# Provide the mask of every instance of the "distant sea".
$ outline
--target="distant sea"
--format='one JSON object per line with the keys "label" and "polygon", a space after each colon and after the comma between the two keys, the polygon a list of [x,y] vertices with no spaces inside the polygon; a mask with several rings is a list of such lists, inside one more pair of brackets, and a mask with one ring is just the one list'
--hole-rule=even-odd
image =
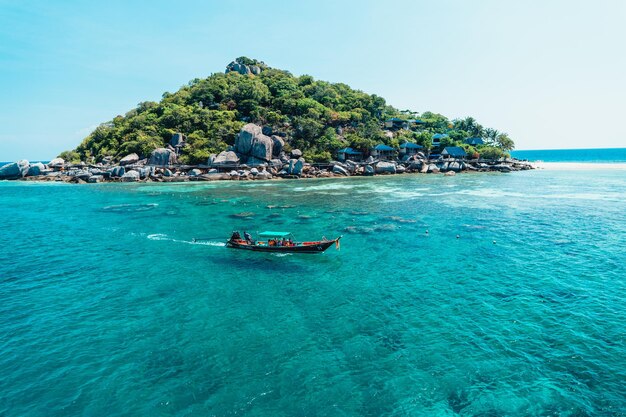
{"label": "distant sea", "polygon": [[556,162],[581,163],[626,163],[626,148],[606,148],[604,149],[566,149],[544,150],[520,150],[511,152],[511,156],[520,159],[525,159],[531,161]]}
{"label": "distant sea", "polygon": [[[601,168],[593,171],[533,170],[506,174],[412,175],[276,181],[163,184],[73,184],[0,181],[0,211],[4,241],[0,253],[0,417],[79,416],[626,416],[626,249],[626,177],[622,171]],[[233,230],[289,230],[302,240],[343,235],[340,251],[333,248],[320,255],[275,255],[226,249],[224,242]]]}

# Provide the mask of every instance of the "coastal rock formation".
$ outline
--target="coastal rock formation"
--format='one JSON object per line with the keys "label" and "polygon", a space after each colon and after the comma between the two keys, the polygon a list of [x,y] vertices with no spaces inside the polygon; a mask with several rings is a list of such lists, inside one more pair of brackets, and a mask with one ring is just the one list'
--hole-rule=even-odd
{"label": "coastal rock formation", "polygon": [[156,148],[151,154],[148,163],[150,165],[161,166],[165,166],[172,165],[177,163],[177,157],[175,152],[170,149],[164,148]]}
{"label": "coastal rock formation", "polygon": [[120,160],[120,165],[123,166],[137,163],[139,160],[139,156],[135,153],[131,153]]}
{"label": "coastal rock formation", "polygon": [[193,169],[187,174],[190,176],[198,176],[202,174],[202,171],[199,169]]}
{"label": "coastal rock formation", "polygon": [[125,173],[126,172],[124,167],[120,166],[116,166],[112,168],[109,171],[111,177],[122,177]]}
{"label": "coastal rock formation", "polygon": [[273,146],[272,155],[274,157],[278,157],[282,151],[284,146],[284,141],[281,137],[276,135],[272,135],[271,138],[273,142]]}
{"label": "coastal rock formation", "polygon": [[374,167],[370,165],[366,165],[365,168],[364,175],[368,176],[372,176],[375,175],[375,171]]}
{"label": "coastal rock formation", "polygon": [[209,160],[209,165],[216,165],[235,164],[239,163],[239,158],[235,152],[231,151],[223,151],[212,159]]}
{"label": "coastal rock formation", "polygon": [[104,177],[101,175],[93,175],[89,177],[87,182],[90,183],[99,183],[104,181]]}
{"label": "coastal rock formation", "polygon": [[298,159],[291,159],[289,160],[289,164],[286,170],[287,174],[292,175],[301,175],[304,165],[305,160],[302,158]]}
{"label": "coastal rock formation", "polygon": [[301,150],[299,149],[293,149],[290,154],[291,158],[296,159],[297,159],[301,158],[303,154]]}
{"label": "coastal rock formation", "polygon": [[121,178],[121,181],[126,182],[135,182],[140,180],[140,173],[134,170],[131,170],[124,173]]}
{"label": "coastal rock formation", "polygon": [[28,173],[29,169],[29,162],[26,160],[19,160],[19,161],[5,165],[0,168],[0,179],[16,179],[25,177]]}
{"label": "coastal rock formation", "polygon": [[258,76],[262,70],[260,66],[256,65],[247,65],[239,62],[233,61],[226,67],[225,73],[233,72],[237,72],[243,75],[253,74]]}
{"label": "coastal rock formation", "polygon": [[332,172],[338,174],[346,176],[350,176],[350,173],[343,167],[339,165],[334,165],[332,169]]}
{"label": "coastal rock formation", "polygon": [[263,134],[260,126],[250,123],[242,127],[235,141],[234,150],[239,156],[241,161],[253,165],[257,165],[261,163],[268,162],[272,159],[273,147],[274,141],[269,137]]}
{"label": "coastal rock formation", "polygon": [[60,158],[53,158],[48,164],[49,167],[52,168],[62,168],[65,164],[65,163],[64,159]]}
{"label": "coastal rock formation", "polygon": [[395,174],[396,172],[396,164],[391,162],[381,162],[383,161],[376,163],[376,173],[381,174],[379,173],[384,173]]}
{"label": "coastal rock formation", "polygon": [[46,171],[46,167],[43,163],[39,162],[31,164],[30,165],[27,174],[27,176],[37,176],[41,175]]}

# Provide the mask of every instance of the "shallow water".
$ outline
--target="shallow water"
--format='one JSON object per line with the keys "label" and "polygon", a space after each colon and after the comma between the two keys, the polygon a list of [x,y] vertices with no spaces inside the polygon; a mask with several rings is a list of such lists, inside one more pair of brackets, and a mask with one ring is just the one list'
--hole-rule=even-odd
{"label": "shallow water", "polygon": [[[0,210],[5,238],[0,264],[0,416],[43,416],[368,415],[626,415],[626,346],[623,314],[626,309],[626,176],[621,171],[534,171],[508,174],[464,174],[453,177],[414,175],[348,179],[188,184],[106,184],[88,185],[0,183]],[[233,229],[291,231],[303,239],[344,235],[339,252],[333,248],[321,255],[272,255],[225,249],[223,242]],[[194,237],[214,238],[193,243]]]}

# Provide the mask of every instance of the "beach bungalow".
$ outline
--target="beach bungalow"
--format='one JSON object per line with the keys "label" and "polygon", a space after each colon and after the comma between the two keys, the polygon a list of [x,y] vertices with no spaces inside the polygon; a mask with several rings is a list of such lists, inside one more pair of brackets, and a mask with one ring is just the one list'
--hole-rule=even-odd
{"label": "beach bungalow", "polygon": [[417,154],[422,148],[423,150],[423,146],[414,143],[408,142],[406,142],[400,145],[400,154],[404,156],[409,156]]}
{"label": "beach bungalow", "polygon": [[460,147],[447,147],[441,152],[441,156],[444,158],[453,158],[462,159],[467,157],[467,155],[464,149]]}
{"label": "beach bungalow", "polygon": [[340,149],[337,153],[337,158],[341,161],[351,160],[354,161],[361,161],[363,156],[362,152],[357,151],[350,147],[345,147],[347,148]]}
{"label": "beach bungalow", "polygon": [[482,145],[484,144],[484,140],[482,138],[478,137],[471,137],[473,138],[468,138],[464,139],[464,143],[473,146]]}
{"label": "beach bungalow", "polygon": [[383,160],[388,160],[394,158],[396,154],[396,150],[390,146],[382,144],[377,144],[372,150],[371,155],[376,158]]}
{"label": "beach bungalow", "polygon": [[395,117],[388,119],[384,122],[384,127],[387,129],[397,130],[400,129],[409,129],[417,125],[426,124],[422,120],[416,119],[412,119],[406,120]]}
{"label": "beach bungalow", "polygon": [[438,134],[434,134],[432,138],[432,143],[433,147],[439,147],[441,144],[441,140],[448,137],[448,135],[447,134],[437,133]]}

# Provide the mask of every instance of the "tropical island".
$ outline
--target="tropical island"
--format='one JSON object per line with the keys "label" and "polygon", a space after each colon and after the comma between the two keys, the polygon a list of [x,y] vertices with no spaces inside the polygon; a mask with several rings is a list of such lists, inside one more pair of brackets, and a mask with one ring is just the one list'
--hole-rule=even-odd
{"label": "tropical island", "polygon": [[410,172],[455,174],[464,171],[512,171],[532,168],[529,163],[510,159],[508,152],[514,148],[514,142],[506,133],[484,127],[471,117],[451,120],[440,114],[429,112],[419,113],[394,108],[381,97],[353,89],[344,84],[316,80],[309,75],[295,76],[288,71],[272,68],[258,60],[241,56],[227,66],[225,72],[215,73],[204,79],[194,79],[174,93],[165,92],[160,102],[142,102],[135,108],[97,127],[76,149],[64,152],[47,164],[19,161],[0,168],[0,179],[30,179],[81,182],[99,182],[109,180],[134,181],[165,181],[292,178],[387,174]]}

